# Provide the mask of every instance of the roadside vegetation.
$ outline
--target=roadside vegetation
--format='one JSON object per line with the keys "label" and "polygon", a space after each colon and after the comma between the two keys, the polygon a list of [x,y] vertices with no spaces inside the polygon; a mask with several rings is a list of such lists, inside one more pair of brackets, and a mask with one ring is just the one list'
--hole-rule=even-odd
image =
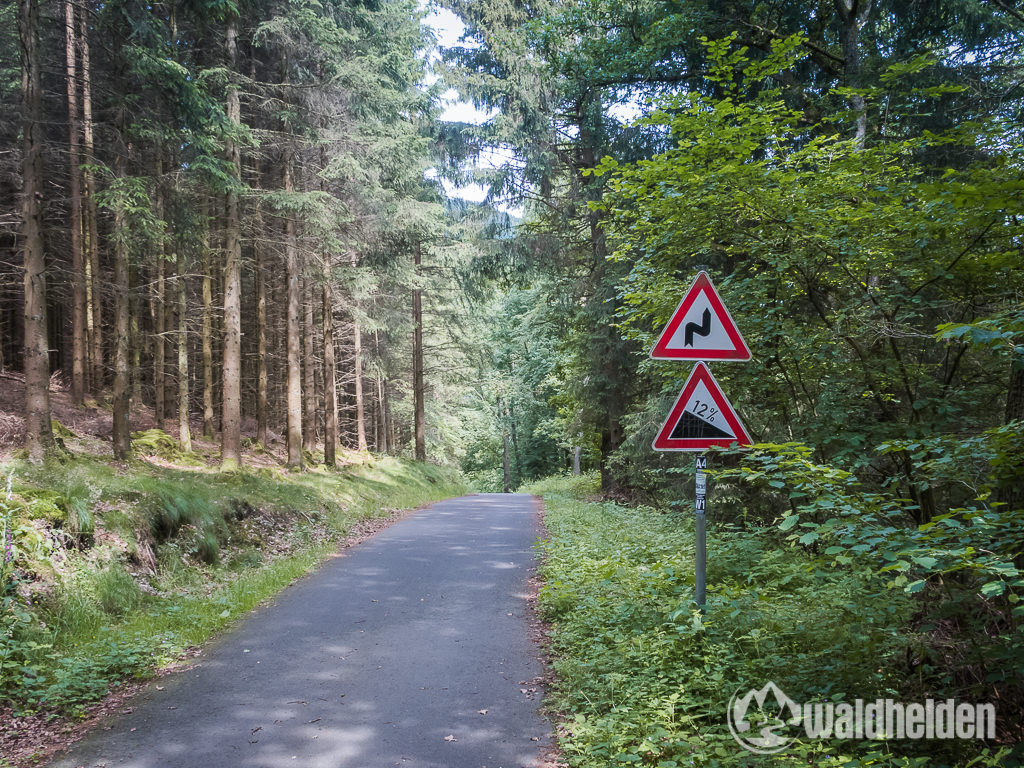
{"label": "roadside vegetation", "polygon": [[708,608],[701,616],[693,602],[693,516],[688,502],[678,507],[625,506],[598,499],[598,476],[548,478],[526,489],[544,498],[549,539],[541,544],[545,585],[540,594],[541,613],[553,624],[551,643],[556,675],[550,705],[560,718],[559,739],[567,763],[578,768],[641,765],[669,768],[684,766],[809,765],[820,766],[1019,765],[1020,755],[1000,746],[969,741],[870,741],[798,740],[782,753],[767,758],[743,750],[730,735],[725,714],[732,694],[760,688],[771,680],[797,703],[885,698],[907,701],[958,696],[960,680],[925,656],[933,628],[920,624],[922,605],[918,595],[894,588],[876,564],[839,565],[787,541],[777,526],[709,521]]}
{"label": "roadside vegetation", "polygon": [[465,490],[456,472],[397,458],[352,453],[341,470],[312,467],[302,474],[268,466],[223,474],[207,467],[200,454],[179,452],[177,442],[156,429],[135,435],[133,452],[150,456],[119,465],[84,454],[40,466],[14,460],[0,465],[0,535],[3,541],[0,581],[0,708],[2,716],[41,713],[81,715],[122,680],[145,677],[172,661],[289,584],[339,548],[342,539],[397,511],[459,494]]}

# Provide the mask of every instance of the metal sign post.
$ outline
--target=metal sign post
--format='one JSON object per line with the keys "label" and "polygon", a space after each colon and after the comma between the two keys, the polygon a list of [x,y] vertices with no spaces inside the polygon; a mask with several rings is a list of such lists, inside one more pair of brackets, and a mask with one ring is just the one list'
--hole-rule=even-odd
{"label": "metal sign post", "polygon": [[706,481],[707,455],[702,452],[714,447],[745,446],[752,442],[731,404],[721,390],[704,361],[745,361],[751,359],[750,351],[706,272],[701,271],[659,337],[650,355],[655,360],[695,360],[696,364],[652,445],[655,451],[700,451],[695,461],[695,601],[702,615],[706,610]]}
{"label": "metal sign post", "polygon": [[706,593],[706,475],[704,471],[707,467],[707,454],[699,454],[695,461],[695,511],[696,515],[695,522],[696,552],[695,599],[701,613],[705,613]]}

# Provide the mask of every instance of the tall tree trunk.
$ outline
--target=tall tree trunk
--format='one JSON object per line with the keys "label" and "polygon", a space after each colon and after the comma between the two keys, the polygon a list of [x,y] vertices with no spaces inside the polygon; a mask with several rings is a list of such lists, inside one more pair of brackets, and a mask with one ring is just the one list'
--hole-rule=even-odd
{"label": "tall tree trunk", "polygon": [[[166,292],[166,269],[163,250],[163,241],[161,237],[155,266],[156,278],[153,282],[151,299],[154,330],[154,350],[153,354],[154,376],[154,415],[158,428],[163,429],[164,421],[166,417],[165,398],[165,352],[166,314],[165,310]],[[158,183],[156,195],[157,216],[162,220],[164,215],[163,193]]]}
{"label": "tall tree trunk", "polygon": [[331,467],[336,466],[336,453],[338,442],[338,413],[333,315],[333,305],[329,269],[325,263],[325,276],[322,294],[324,359],[323,381],[325,420],[324,455],[326,464]]}
{"label": "tall tree trunk", "polygon": [[[1024,359],[1011,358],[1011,366],[1005,413],[1006,422],[1024,420]],[[1000,490],[999,500],[1005,503],[1008,509],[1018,510],[1024,507],[1024,485],[1018,481],[1008,485]],[[1019,566],[1024,565],[1024,556],[1018,558]],[[1015,347],[1019,348],[1020,343],[1024,343],[1024,339],[1018,339]]]}
{"label": "tall tree trunk", "polygon": [[386,377],[383,381],[382,393],[383,397],[383,414],[384,434],[385,450],[388,454],[392,454],[396,451],[395,438],[394,421],[390,403],[390,383]]}
{"label": "tall tree trunk", "polygon": [[523,481],[523,475],[521,458],[518,441],[517,426],[514,409],[510,402],[508,409],[508,418],[510,438],[512,442],[515,471],[515,483],[517,488]]}
{"label": "tall tree trunk", "polygon": [[65,42],[69,136],[70,222],[72,275],[72,371],[71,394],[72,403],[78,407],[84,404],[86,372],[86,277],[82,239],[83,228],[80,137],[81,127],[79,117],[77,65],[77,31],[75,6],[72,0],[65,0]]}
{"label": "tall tree trunk", "polygon": [[213,302],[211,254],[209,224],[209,203],[205,198],[202,205],[203,233],[202,246],[202,297],[203,305],[202,314],[201,339],[203,371],[203,436],[208,439],[213,439],[215,432],[215,418],[213,389],[214,385],[213,362],[212,322]]}
{"label": "tall tree trunk", "polygon": [[95,178],[91,166],[95,164],[91,90],[91,62],[88,35],[88,15],[84,12],[79,15],[79,29],[78,44],[80,49],[82,69],[82,119],[83,153],[87,165],[84,174],[85,191],[84,204],[85,265],[87,273],[86,291],[87,295],[87,322],[89,329],[89,359],[91,388],[94,394],[100,392],[104,385],[103,332],[102,317],[102,298],[99,250],[98,215],[96,199]]}
{"label": "tall tree trunk", "polygon": [[374,349],[376,357],[381,368],[378,372],[376,381],[377,387],[377,408],[375,430],[375,451],[389,453],[388,445],[385,400],[385,380],[381,360],[379,330],[374,330]]}
{"label": "tall tree trunk", "polygon": [[36,0],[19,0],[19,27],[22,86],[21,101],[22,153],[22,172],[23,176],[21,233],[24,252],[24,361],[25,383],[25,447],[32,461],[39,461],[55,449],[50,412],[48,342],[46,308],[45,259],[42,224],[43,172],[42,164],[41,83],[38,38],[38,8]]}
{"label": "tall tree trunk", "polygon": [[[221,436],[222,470],[228,471],[241,467],[241,355],[240,342],[241,328],[240,305],[241,283],[241,238],[238,190],[231,186],[226,194],[225,203],[224,331],[224,339],[222,357],[222,403]],[[238,52],[237,48],[238,22],[237,14],[229,12],[226,37],[229,71],[235,74],[238,70]],[[241,120],[239,91],[236,83],[230,83],[227,90],[227,118],[234,127],[240,126]],[[236,141],[228,140],[227,150],[232,178],[237,182],[241,176],[240,150]]]}
{"label": "tall tree trunk", "polygon": [[361,331],[359,322],[353,321],[353,344],[355,388],[355,398],[357,445],[359,452],[368,450],[366,434],[363,383],[362,348]]}
{"label": "tall tree trunk", "polygon": [[415,245],[414,256],[415,273],[414,277],[416,281],[413,292],[413,323],[414,327],[413,344],[413,379],[415,459],[421,461],[426,461],[425,436],[425,398],[423,360],[422,293],[418,283],[422,258],[421,244],[418,240]]}
{"label": "tall tree trunk", "polygon": [[[112,398],[113,424],[113,451],[115,458],[122,460],[127,459],[130,453],[130,433],[129,418],[130,408],[129,335],[130,309],[129,260],[126,239],[123,235],[126,225],[123,205],[120,201],[115,205],[114,222],[114,292],[115,296],[114,345],[114,374]],[[123,141],[124,118],[122,109],[117,120],[118,124],[115,169],[115,177],[122,180],[126,173],[127,148]]]}
{"label": "tall tree trunk", "polygon": [[189,421],[190,410],[188,342],[187,329],[187,301],[183,243],[179,243],[176,258],[177,271],[176,275],[178,330],[177,328],[178,378],[178,415],[179,439],[185,451],[192,451],[190,426]]}
{"label": "tall tree trunk", "polygon": [[503,493],[510,493],[512,484],[510,455],[509,438],[508,430],[503,428]]}
{"label": "tall tree trunk", "polygon": [[[130,355],[131,359],[130,376],[131,389],[129,407],[142,404],[142,396],[141,348],[142,342],[139,324],[140,301],[135,291],[129,290],[129,325]],[[138,278],[133,265],[129,262],[129,274],[128,278],[129,286],[138,285]]]}
{"label": "tall tree trunk", "polygon": [[[840,21],[840,39],[844,62],[844,85],[848,88],[856,89],[861,87],[861,68],[859,44],[859,34],[868,21],[872,7],[872,0],[835,0],[835,5]],[[857,94],[850,97],[850,105],[855,115],[855,137],[860,147],[864,145],[867,129],[866,101],[863,95]]]}
{"label": "tall tree trunk", "polygon": [[379,378],[375,382],[374,392],[370,399],[370,417],[372,421],[373,429],[373,452],[380,452],[380,437],[379,418],[380,410],[379,387]]}
{"label": "tall tree trunk", "polygon": [[[291,211],[285,211],[285,246],[287,293],[287,326],[286,335],[287,359],[287,466],[292,467],[301,467],[303,462],[301,355],[300,328],[300,288],[301,278],[296,237],[295,222]],[[284,150],[283,165],[284,192],[289,193],[295,190],[292,177],[292,152],[289,143]]]}
{"label": "tall tree trunk", "polygon": [[[257,314],[257,440],[262,447],[267,445],[268,417],[267,322],[266,270],[264,260],[264,250],[258,241],[255,246],[256,268]],[[262,226],[256,226],[257,239],[262,236]]]}
{"label": "tall tree trunk", "polygon": [[316,444],[316,394],[314,334],[315,334],[312,280],[307,276],[304,280],[303,303],[304,316],[302,340],[303,352],[303,449],[310,452],[314,451]]}

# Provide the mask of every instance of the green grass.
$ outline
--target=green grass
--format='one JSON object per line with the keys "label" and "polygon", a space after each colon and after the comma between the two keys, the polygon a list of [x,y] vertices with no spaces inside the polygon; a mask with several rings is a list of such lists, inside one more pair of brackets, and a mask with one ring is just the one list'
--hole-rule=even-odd
{"label": "green grass", "polygon": [[761,687],[771,680],[797,702],[900,696],[908,637],[905,631],[914,603],[867,572],[823,570],[798,550],[777,547],[759,530],[709,525],[708,610],[703,617],[694,606],[693,514],[587,500],[597,491],[596,477],[548,479],[523,490],[543,495],[550,539],[542,544],[544,586],[540,596],[541,611],[554,625],[551,644],[557,676],[549,705],[565,719],[559,742],[569,764],[583,768],[642,765],[656,766],[841,765],[963,765],[980,754],[978,765],[999,765],[1000,756],[984,756],[972,742],[914,743],[799,741],[780,754],[765,758],[745,751],[732,739],[725,716],[732,693]]}
{"label": "green grass", "polygon": [[[78,715],[122,680],[143,677],[204,641],[320,563],[357,522],[463,493],[462,479],[452,470],[389,457],[373,457],[336,471],[317,466],[305,472],[259,469],[222,473],[132,461],[126,470],[86,455],[41,467],[20,463],[0,466],[0,540],[10,535],[10,556],[0,555],[0,697],[21,712],[42,711]],[[171,456],[160,435],[146,436]]]}

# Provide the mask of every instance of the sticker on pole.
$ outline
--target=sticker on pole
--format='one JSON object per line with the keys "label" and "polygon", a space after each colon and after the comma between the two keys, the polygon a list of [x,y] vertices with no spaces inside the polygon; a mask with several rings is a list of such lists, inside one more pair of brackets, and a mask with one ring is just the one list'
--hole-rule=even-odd
{"label": "sticker on pole", "polygon": [[752,354],[706,272],[701,271],[687,292],[661,334],[650,355],[653,359],[720,360],[749,360]]}
{"label": "sticker on pole", "polygon": [[727,447],[734,443],[744,447],[752,442],[731,404],[725,396],[707,366],[699,362],[690,375],[653,444],[654,451],[702,451],[712,447]]}

